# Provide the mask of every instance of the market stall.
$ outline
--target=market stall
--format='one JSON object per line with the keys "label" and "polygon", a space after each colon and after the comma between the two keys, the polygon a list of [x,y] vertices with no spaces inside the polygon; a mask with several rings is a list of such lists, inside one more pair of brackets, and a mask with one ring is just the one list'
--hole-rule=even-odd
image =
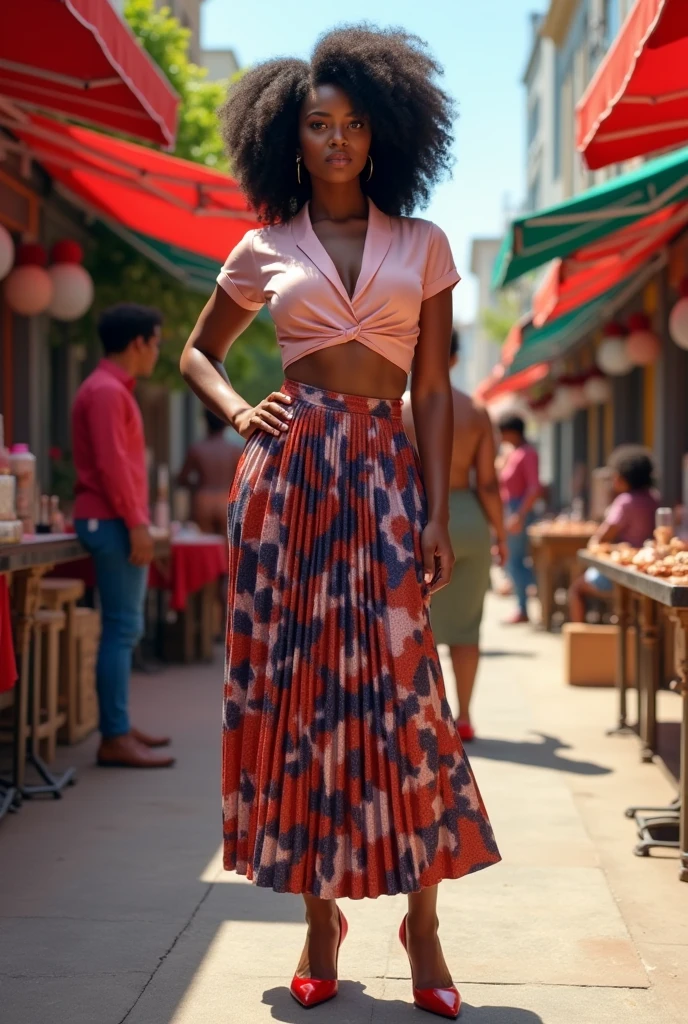
{"label": "market stall", "polygon": [[559,520],[539,522],[528,529],[528,534],[542,612],[542,626],[549,631],[552,627],[555,604],[555,592],[558,587],[568,586],[577,573],[577,558],[580,548],[592,538],[598,525],[592,522],[577,522],[561,519]]}
{"label": "market stall", "polygon": [[[7,793],[12,791],[12,798],[48,794],[59,797],[65,787],[74,782],[74,771],[70,769],[58,776],[53,773],[38,752],[37,735],[29,736],[29,703],[32,695],[31,646],[35,623],[40,603],[40,580],[56,567],[84,559],[85,551],[73,534],[28,536],[20,543],[0,545],[0,579],[11,582],[11,606],[14,629],[14,654],[17,666],[17,678],[13,696],[12,737],[12,765],[10,777],[2,782],[2,788]],[[0,641],[3,651],[1,663],[12,660],[8,650],[13,638],[3,626]],[[169,552],[168,537],[160,535],[156,541],[156,558],[165,559]],[[35,768],[42,781],[37,784],[27,783],[27,767]],[[8,802],[0,797],[4,806]]]}
{"label": "market stall", "polygon": [[[671,687],[683,698],[680,749],[680,778],[678,799],[673,806],[656,810],[649,817],[641,812],[648,809],[632,809],[638,822],[641,841],[636,851],[644,856],[655,846],[669,846],[680,850],[680,881],[688,881],[688,572],[688,552],[678,552],[645,564],[658,566],[653,574],[641,570],[642,563],[634,565],[630,553],[612,561],[613,551],[597,553],[582,550],[578,555],[583,565],[595,568],[615,584],[617,597],[618,633],[617,685],[620,699],[619,726],[614,731],[628,730],[626,698],[627,689],[626,650],[627,633],[631,620],[631,602],[638,599],[639,607],[638,627],[640,652],[637,674],[639,701],[639,729],[645,761],[657,753],[657,729],[656,696],[659,680],[659,627],[664,617],[675,629],[675,668],[678,679]],[[674,820],[676,840],[665,837]]]}

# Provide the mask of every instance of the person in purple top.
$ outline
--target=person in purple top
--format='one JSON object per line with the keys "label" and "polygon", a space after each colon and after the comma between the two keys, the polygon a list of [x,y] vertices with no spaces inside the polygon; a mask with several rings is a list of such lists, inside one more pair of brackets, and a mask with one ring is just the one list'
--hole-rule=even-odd
{"label": "person in purple top", "polygon": [[[590,542],[590,547],[602,543],[627,543],[636,548],[642,547],[645,541],[652,537],[655,525],[655,514],[660,502],[653,488],[654,466],[649,454],[643,449],[625,447],[614,451],[608,463],[614,471],[613,485],[617,495],[607,511],[605,519]],[[572,584],[569,593],[569,606],[571,621],[581,623],[585,621],[586,597],[607,597],[614,585],[596,569],[591,567]]]}

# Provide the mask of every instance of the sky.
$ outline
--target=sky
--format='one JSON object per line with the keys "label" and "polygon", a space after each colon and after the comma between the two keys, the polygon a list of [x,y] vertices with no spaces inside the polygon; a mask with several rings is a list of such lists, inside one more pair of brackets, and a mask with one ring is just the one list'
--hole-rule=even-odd
{"label": "sky", "polygon": [[438,223],[448,235],[463,280],[454,293],[455,314],[462,323],[474,320],[477,288],[470,274],[470,240],[474,237],[492,237],[502,235],[509,210],[521,202],[525,189],[525,91],[522,80],[531,45],[530,12],[546,9],[546,0],[349,0],[339,7],[324,0],[251,0],[237,5],[229,0],[206,0],[203,6],[203,46],[210,48],[232,47],[242,67],[282,54],[307,58],[318,36],[338,24],[372,20],[380,26],[399,26],[422,37],[445,69],[444,86],[458,103],[459,116],[456,124],[455,163],[452,178],[438,187],[430,205],[419,214]]}

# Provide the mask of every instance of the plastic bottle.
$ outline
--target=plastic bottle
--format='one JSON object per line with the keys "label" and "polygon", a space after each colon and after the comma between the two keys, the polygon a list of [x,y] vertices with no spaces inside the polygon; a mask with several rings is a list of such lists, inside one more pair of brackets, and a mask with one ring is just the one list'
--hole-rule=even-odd
{"label": "plastic bottle", "polygon": [[52,495],[50,498],[50,518],[51,532],[55,534],[65,534],[65,518],[60,508],[60,500],[58,495]]}
{"label": "plastic bottle", "polygon": [[34,520],[36,493],[36,457],[30,452],[28,444],[14,444],[11,449],[9,459],[11,473],[16,479],[16,498],[17,518],[22,521],[24,534],[34,534],[35,530]]}
{"label": "plastic bottle", "polygon": [[4,429],[3,418],[0,414],[0,522],[11,522],[16,520],[15,498],[16,484],[14,477],[10,474],[9,453],[4,444]]}

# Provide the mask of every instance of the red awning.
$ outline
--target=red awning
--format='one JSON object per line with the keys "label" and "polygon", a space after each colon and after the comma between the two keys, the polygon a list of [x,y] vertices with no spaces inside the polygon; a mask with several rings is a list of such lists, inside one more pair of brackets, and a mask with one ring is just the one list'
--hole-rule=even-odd
{"label": "red awning", "polygon": [[507,395],[521,392],[539,383],[547,377],[550,371],[550,363],[538,363],[510,376],[506,376],[506,367],[500,363],[493,371],[491,375],[479,385],[474,394],[475,399],[484,403],[489,403]]}
{"label": "red awning", "polygon": [[688,13],[686,0],[637,0],[617,38],[601,64],[577,107],[577,145],[588,166],[593,169],[684,144],[688,141]]}
{"label": "red awning", "polygon": [[[18,126],[14,122],[11,130],[23,140],[20,144],[2,143],[28,153],[40,163],[77,203],[108,220],[133,231],[213,260],[223,261],[247,230],[256,226],[256,220],[236,182],[227,175],[200,165],[75,126],[64,125],[42,117],[33,117],[30,123]],[[8,122],[0,116],[0,126]]]}
{"label": "red awning", "polygon": [[533,326],[539,327],[581,307],[628,279],[688,224],[688,203],[678,203],[667,207],[578,251],[564,260],[556,260],[533,298]]}
{"label": "red awning", "polygon": [[170,147],[175,139],[178,96],[160,69],[139,44],[129,28],[107,0],[6,0],[0,7],[0,95],[34,109],[44,109]]}

